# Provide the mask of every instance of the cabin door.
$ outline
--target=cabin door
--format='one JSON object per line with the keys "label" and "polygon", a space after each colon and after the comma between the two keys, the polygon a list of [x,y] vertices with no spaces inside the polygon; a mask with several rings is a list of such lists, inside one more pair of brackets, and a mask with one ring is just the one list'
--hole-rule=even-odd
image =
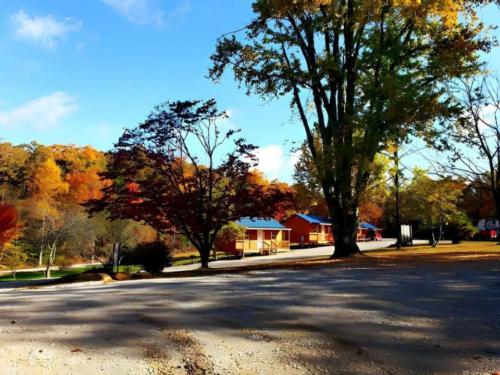
{"label": "cabin door", "polygon": [[264,247],[264,231],[262,230],[258,230],[257,233],[257,249],[260,251],[262,251]]}

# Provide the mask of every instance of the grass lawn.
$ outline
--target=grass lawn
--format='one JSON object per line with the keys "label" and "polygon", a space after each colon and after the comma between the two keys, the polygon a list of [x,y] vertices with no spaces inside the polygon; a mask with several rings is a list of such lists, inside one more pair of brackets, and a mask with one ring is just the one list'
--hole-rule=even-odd
{"label": "grass lawn", "polygon": [[437,255],[465,255],[473,257],[475,255],[480,256],[484,256],[489,254],[494,255],[500,254],[500,246],[496,242],[488,241],[464,241],[459,244],[447,244],[439,245],[435,248],[431,246],[421,246],[405,247],[400,250],[393,248],[366,252],[365,255],[372,257],[397,257],[414,256]]}
{"label": "grass lawn", "polygon": [[[0,277],[0,282],[21,281],[45,279],[44,271],[26,271],[18,270],[15,279],[10,272]],[[187,265],[202,262],[197,252],[187,252],[178,254],[173,257],[173,266]],[[79,274],[94,268],[100,268],[100,266],[88,266],[82,267],[61,270],[51,270],[51,278],[59,278],[70,275]],[[140,266],[135,266],[119,266],[117,272],[134,273],[141,270]],[[226,259],[231,259],[235,257],[223,253],[219,253],[217,258],[221,260]],[[7,269],[2,271],[8,271]]]}
{"label": "grass lawn", "polygon": [[[32,271],[28,272],[18,271],[16,274],[16,278],[13,278],[12,274],[7,274],[3,276],[0,276],[0,282],[17,281],[32,280],[43,279],[45,276],[43,271]],[[88,267],[83,267],[61,270],[55,270],[51,271],[51,277],[58,278],[69,275],[78,274],[86,271],[93,268],[95,268],[98,266],[86,266]]]}

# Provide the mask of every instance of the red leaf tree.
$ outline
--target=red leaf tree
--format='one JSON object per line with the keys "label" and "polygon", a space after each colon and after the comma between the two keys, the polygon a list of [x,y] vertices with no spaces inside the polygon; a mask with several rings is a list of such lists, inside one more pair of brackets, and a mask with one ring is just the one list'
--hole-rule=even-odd
{"label": "red leaf tree", "polygon": [[287,197],[281,190],[265,188],[252,181],[250,170],[255,164],[254,147],[237,136],[238,131],[229,128],[223,132],[221,123],[228,116],[223,112],[219,111],[214,100],[204,101],[188,101],[168,102],[155,108],[146,121],[131,130],[126,130],[111,153],[108,168],[103,177],[113,182],[104,191],[103,197],[90,203],[90,211],[107,210],[112,218],[128,218],[146,222],[160,232],[166,233],[174,227],[185,235],[200,253],[203,268],[208,267],[209,255],[219,232],[224,225],[243,216],[271,216],[276,205]]}
{"label": "red leaf tree", "polygon": [[19,229],[18,224],[18,215],[17,211],[14,206],[5,204],[0,204],[0,248],[1,248],[15,238],[17,234]]}

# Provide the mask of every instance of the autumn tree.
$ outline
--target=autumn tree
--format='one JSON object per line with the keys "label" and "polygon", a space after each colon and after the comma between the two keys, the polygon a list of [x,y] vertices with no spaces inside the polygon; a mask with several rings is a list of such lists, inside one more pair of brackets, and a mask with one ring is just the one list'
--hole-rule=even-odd
{"label": "autumn tree", "polygon": [[209,256],[217,235],[223,226],[243,216],[259,216],[268,214],[272,211],[278,190],[272,190],[272,194],[266,194],[260,186],[250,182],[250,170],[255,164],[254,147],[237,137],[237,130],[224,131],[219,122],[228,115],[218,110],[214,100],[204,101],[182,101],[166,103],[157,107],[144,122],[134,129],[126,130],[111,153],[108,169],[103,176],[112,181],[112,185],[104,189],[103,199],[93,201],[91,206],[93,211],[108,210],[113,218],[128,218],[148,223],[159,232],[168,232],[174,228],[184,234],[199,252],[203,267],[208,267]]}
{"label": "autumn tree", "polygon": [[0,193],[1,195],[0,200],[2,203],[7,199],[11,200],[17,198],[24,189],[24,185],[27,179],[26,163],[29,155],[24,147],[14,146],[9,143],[0,143]]}
{"label": "autumn tree", "polygon": [[[72,145],[43,145],[33,142],[29,144],[14,145],[7,143],[0,143],[0,189],[1,201],[11,203],[19,213],[20,217],[15,245],[10,248],[23,256],[27,256],[29,261],[36,260],[41,266],[44,261],[53,263],[56,257],[60,260],[66,258],[65,262],[74,259],[91,259],[93,254],[99,253],[101,249],[97,244],[108,242],[99,240],[120,237],[111,232],[116,232],[107,221],[95,218],[89,219],[82,204],[91,199],[100,199],[101,190],[108,182],[100,178],[100,174],[105,168],[107,160],[105,153],[96,150],[89,146],[79,147]],[[134,228],[134,232],[127,236],[150,240],[156,238],[145,225],[133,223],[128,220],[125,228]],[[11,252],[12,265],[21,258],[14,257],[15,253]],[[133,242],[126,240],[126,245]]]}
{"label": "autumn tree", "polygon": [[276,220],[281,221],[292,215],[296,210],[296,192],[293,187],[286,183],[278,180],[270,180],[265,176],[263,172],[255,168],[252,168],[248,179],[249,183],[255,186],[259,186],[263,195],[268,197],[273,196],[280,197],[279,201],[275,202],[271,216]]}
{"label": "autumn tree", "polygon": [[482,180],[472,183],[468,183],[464,191],[460,206],[467,214],[472,221],[477,224],[482,219],[491,219],[496,217],[495,203],[492,196],[491,191],[481,188],[476,188],[476,186],[480,186],[484,183]]}
{"label": "autumn tree", "polygon": [[19,216],[14,206],[1,203],[0,206],[0,264],[11,269],[13,277],[15,278],[16,272],[16,268],[23,264],[27,259],[27,257],[20,247],[13,242],[20,233]]}
{"label": "autumn tree", "polygon": [[38,261],[40,266],[43,261],[44,252],[49,251],[49,262],[54,259],[57,240],[59,239],[61,231],[64,226],[62,208],[58,203],[57,197],[68,192],[68,185],[63,179],[60,168],[52,158],[48,158],[43,162],[37,166],[29,184],[30,197],[23,202],[26,216],[29,220],[29,225],[33,227],[33,234],[38,240]]}
{"label": "autumn tree", "polygon": [[[226,69],[232,69],[236,80],[246,86],[249,91],[267,98],[284,97],[290,98],[304,128],[308,145],[317,170],[320,183],[333,222],[336,257],[348,256],[360,252],[356,243],[357,211],[361,195],[369,181],[371,164],[376,154],[385,148],[389,142],[417,131],[425,130],[434,119],[448,116],[452,106],[445,94],[445,82],[474,73],[477,69],[478,52],[489,50],[489,41],[481,37],[482,26],[475,16],[475,1],[457,0],[405,1],[337,0],[253,0],[255,19],[240,31],[222,37],[217,44],[210,75],[215,80],[220,79]],[[321,141],[316,145],[314,131],[318,133]]]}
{"label": "autumn tree", "polygon": [[[1,203],[0,206],[0,249],[1,249],[18,235],[19,229],[19,222],[18,224],[19,216],[14,206]],[[1,255],[0,257],[0,265],[1,263]]]}

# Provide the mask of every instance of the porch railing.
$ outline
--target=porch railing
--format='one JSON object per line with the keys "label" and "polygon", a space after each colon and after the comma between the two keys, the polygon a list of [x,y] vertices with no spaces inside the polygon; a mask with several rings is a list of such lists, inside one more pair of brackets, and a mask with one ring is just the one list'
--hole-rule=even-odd
{"label": "porch railing", "polygon": [[312,242],[318,242],[316,243],[323,242],[330,242],[328,234],[324,233],[315,233],[313,232],[309,234],[309,241]]}
{"label": "porch railing", "polygon": [[247,251],[258,251],[264,254],[275,253],[280,249],[290,249],[290,241],[265,240],[236,240],[236,250],[244,252]]}

